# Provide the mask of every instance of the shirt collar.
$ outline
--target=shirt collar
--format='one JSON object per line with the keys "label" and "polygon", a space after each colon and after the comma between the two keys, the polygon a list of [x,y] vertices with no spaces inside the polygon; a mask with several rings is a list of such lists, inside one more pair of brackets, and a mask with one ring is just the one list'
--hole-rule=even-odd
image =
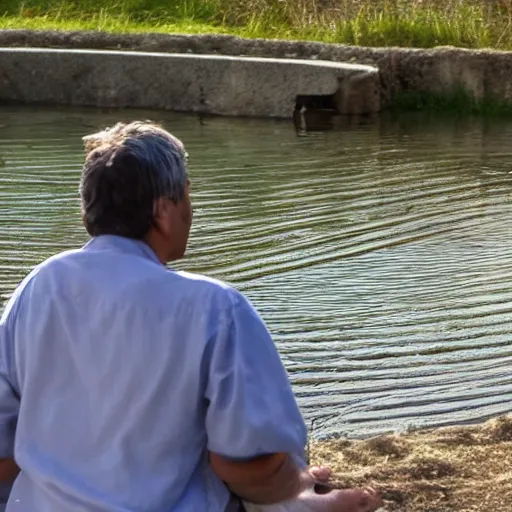
{"label": "shirt collar", "polygon": [[112,250],[127,254],[136,255],[151,260],[160,265],[162,264],[150,246],[141,240],[132,239],[115,235],[101,235],[96,237],[91,238],[91,240],[84,245],[83,250]]}

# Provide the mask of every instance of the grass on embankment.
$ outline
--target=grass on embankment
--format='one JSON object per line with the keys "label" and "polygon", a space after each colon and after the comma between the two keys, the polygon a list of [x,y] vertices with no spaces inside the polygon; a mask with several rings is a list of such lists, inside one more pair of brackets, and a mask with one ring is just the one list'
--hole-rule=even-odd
{"label": "grass on embankment", "polygon": [[470,48],[488,47],[512,50],[512,0],[386,0],[125,0],[114,3],[110,0],[2,0],[0,7],[0,28],[95,30],[118,32],[213,33],[226,33],[249,37],[257,37],[314,40],[369,46],[433,47],[443,45],[451,45]]}
{"label": "grass on embankment", "polygon": [[448,91],[444,94],[431,93],[424,91],[402,91],[395,96],[393,102],[392,109],[396,111],[408,111],[429,112],[439,114],[446,114],[450,116],[477,116],[483,118],[491,119],[503,117],[512,118],[512,103],[495,98],[489,97],[485,97],[482,99],[476,99],[467,91],[461,88],[452,91]]}

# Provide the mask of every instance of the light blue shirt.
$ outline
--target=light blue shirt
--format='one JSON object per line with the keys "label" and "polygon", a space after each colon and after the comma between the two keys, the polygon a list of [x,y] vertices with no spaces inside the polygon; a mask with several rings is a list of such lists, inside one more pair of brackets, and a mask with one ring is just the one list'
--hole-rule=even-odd
{"label": "light blue shirt", "polygon": [[207,461],[207,450],[235,459],[282,451],[302,456],[307,433],[286,374],[267,329],[249,302],[239,293],[223,283],[202,276],[168,270],[145,243],[113,236],[102,236],[91,240],[84,248],[57,255],[36,268],[18,288],[6,307],[0,325],[0,458],[14,455],[22,470],[13,487],[7,507],[7,512],[119,512],[224,511],[229,499],[229,491],[213,473]]}

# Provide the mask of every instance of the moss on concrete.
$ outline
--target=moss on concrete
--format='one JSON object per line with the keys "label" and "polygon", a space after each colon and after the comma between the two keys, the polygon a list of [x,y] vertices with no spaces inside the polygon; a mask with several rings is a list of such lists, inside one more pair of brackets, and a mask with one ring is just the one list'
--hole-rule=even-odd
{"label": "moss on concrete", "polygon": [[501,117],[512,117],[512,102],[505,101],[495,97],[487,96],[481,99],[476,99],[464,89],[460,88],[445,94],[441,94],[423,91],[403,91],[396,94],[392,101],[391,108],[396,111],[421,111],[461,116],[476,116],[488,118]]}

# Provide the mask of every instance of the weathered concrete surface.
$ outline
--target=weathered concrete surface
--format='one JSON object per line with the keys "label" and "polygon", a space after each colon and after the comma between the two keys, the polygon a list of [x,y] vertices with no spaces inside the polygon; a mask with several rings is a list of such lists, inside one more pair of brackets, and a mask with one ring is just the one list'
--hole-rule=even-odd
{"label": "weathered concrete surface", "polygon": [[425,91],[445,94],[460,86],[478,98],[491,97],[512,103],[512,52],[502,52],[486,50],[468,50],[453,48],[441,48],[429,50],[394,48],[367,48],[333,44],[256,39],[252,40],[232,36],[214,35],[195,36],[158,34],[128,35],[115,35],[103,33],[71,32],[36,32],[20,30],[0,31],[0,46],[17,46],[112,49],[186,53],[237,55],[280,58],[311,59],[340,62],[355,62],[379,67],[381,80],[381,97],[384,105],[389,104],[397,93],[404,91]]}
{"label": "weathered concrete surface", "polygon": [[226,115],[291,118],[298,95],[336,95],[341,114],[364,114],[377,112],[380,107],[379,82],[378,70],[373,67],[332,62],[250,58],[222,56],[137,52],[19,48],[0,48],[0,101],[7,102],[85,105],[104,107],[139,107]]}

